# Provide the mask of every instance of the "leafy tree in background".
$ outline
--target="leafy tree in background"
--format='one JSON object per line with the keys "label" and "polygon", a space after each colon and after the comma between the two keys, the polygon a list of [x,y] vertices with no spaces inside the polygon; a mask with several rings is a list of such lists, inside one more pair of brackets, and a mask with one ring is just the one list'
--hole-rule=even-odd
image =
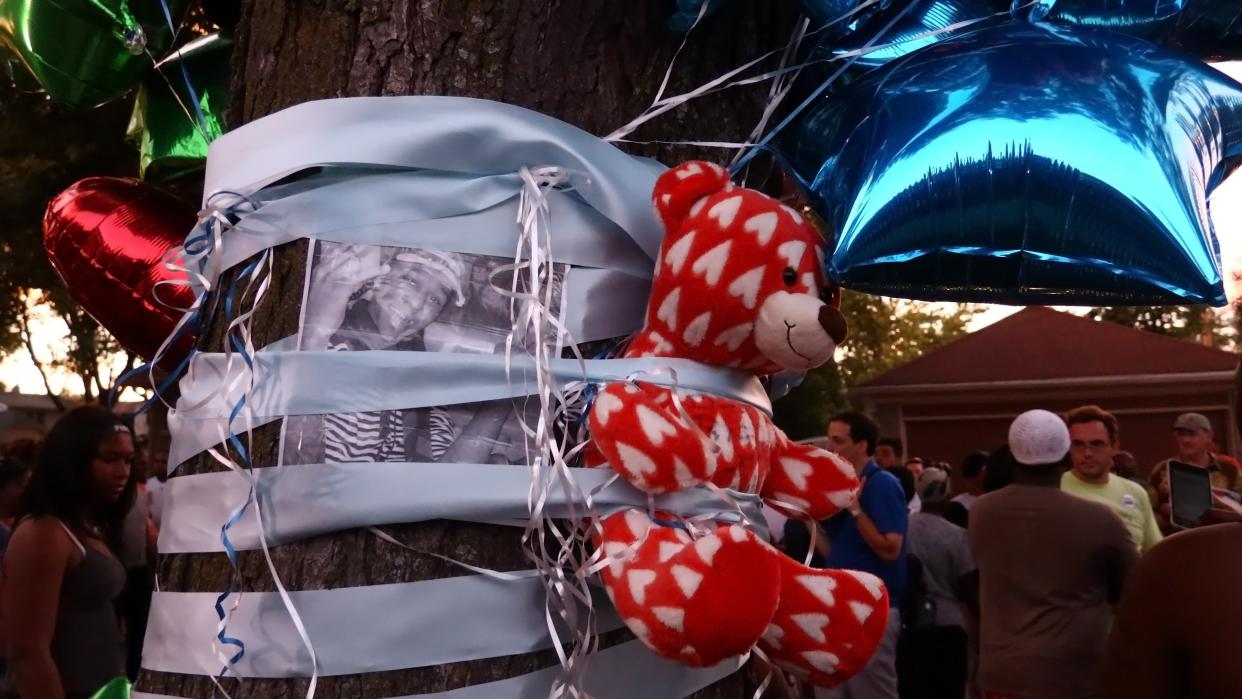
{"label": "leafy tree in background", "polygon": [[889,298],[847,291],[842,298],[842,310],[849,324],[849,337],[838,352],[837,360],[810,372],[801,385],[774,405],[777,423],[792,437],[798,439],[823,434],[826,420],[832,413],[854,407],[848,395],[849,389],[964,335],[971,320],[979,309],[968,305],[934,304]]}
{"label": "leafy tree in background", "polygon": [[[137,170],[137,153],[124,139],[132,103],[125,98],[92,110],[66,110],[49,101],[44,95],[27,90],[12,81],[0,80],[0,355],[26,353],[43,376],[46,390],[59,407],[60,401],[49,380],[51,372],[64,369],[80,376],[82,389],[75,391],[90,401],[107,390],[114,377],[106,369],[120,347],[71,298],[48,263],[42,247],[42,220],[48,201],[74,181],[89,176],[134,176]],[[37,355],[31,330],[32,306],[47,304],[54,317],[64,321],[69,337],[64,354],[50,358]]]}
{"label": "leafy tree in background", "polygon": [[1202,305],[1185,305],[1181,306],[1128,306],[1091,308],[1086,315],[1094,320],[1110,322],[1146,331],[1196,342],[1204,342],[1205,338],[1210,339],[1212,346],[1228,349],[1233,347],[1233,339],[1226,331],[1229,325],[1228,319],[1209,307]]}

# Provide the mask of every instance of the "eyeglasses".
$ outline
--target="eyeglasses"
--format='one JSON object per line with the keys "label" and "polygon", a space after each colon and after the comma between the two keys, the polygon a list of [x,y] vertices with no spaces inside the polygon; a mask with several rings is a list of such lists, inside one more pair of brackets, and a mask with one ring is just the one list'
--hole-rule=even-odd
{"label": "eyeglasses", "polygon": [[1080,450],[1087,448],[1094,450],[1101,450],[1106,448],[1109,446],[1109,442],[1102,440],[1094,440],[1087,442],[1079,440],[1071,440],[1071,449]]}

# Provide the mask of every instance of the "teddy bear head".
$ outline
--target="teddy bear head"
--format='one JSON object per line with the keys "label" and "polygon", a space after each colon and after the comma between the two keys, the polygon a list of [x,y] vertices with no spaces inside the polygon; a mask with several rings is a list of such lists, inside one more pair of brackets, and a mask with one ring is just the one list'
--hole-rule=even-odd
{"label": "teddy bear head", "polygon": [[692,160],[662,174],[654,188],[653,200],[666,232],[657,262],[644,328],[632,341],[626,356],[660,356],[689,358],[715,366],[741,368],[763,376],[783,370],[807,370],[828,361],[846,333],[846,322],[838,309],[821,298],[827,284],[818,248],[824,242],[816,229],[797,211],[761,193],[732,185],[724,168],[712,163]]}

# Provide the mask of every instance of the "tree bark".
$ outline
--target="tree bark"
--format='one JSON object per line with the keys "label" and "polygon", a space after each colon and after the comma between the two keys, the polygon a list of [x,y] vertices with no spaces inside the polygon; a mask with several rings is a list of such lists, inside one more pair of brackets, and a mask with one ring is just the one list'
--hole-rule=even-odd
{"label": "tree bark", "polygon": [[[374,95],[438,94],[480,97],[540,110],[596,134],[606,134],[641,112],[651,101],[681,37],[667,32],[662,23],[673,10],[672,1],[522,0],[250,0],[243,3],[234,50],[231,119],[235,126],[310,99]],[[275,548],[271,552],[276,567],[289,590],[321,589],[444,578],[464,574],[453,565],[391,546],[363,530],[351,530]],[[792,3],[731,2],[694,31],[673,72],[672,92],[691,88],[786,42],[794,23]],[[556,664],[555,653],[547,652],[416,669],[320,679],[317,697],[377,698],[447,690],[515,676]],[[476,524],[439,521],[385,528],[408,545],[499,571],[528,568],[517,530]],[[664,116],[638,132],[638,137],[656,140],[743,140],[760,115],[767,89],[762,86],[702,99]],[[277,256],[272,287],[253,324],[257,346],[296,332],[305,271],[306,243],[288,244]],[[220,591],[231,573],[224,554],[163,556],[160,565],[160,588],[169,591]],[[209,678],[145,672],[138,682],[139,690],[185,697],[211,697],[213,688]],[[300,680],[247,680],[237,694],[234,680],[224,684],[232,696],[276,698],[303,696],[308,681]],[[240,553],[243,591],[274,590],[260,551]],[[756,681],[743,671],[698,693],[696,697],[750,697]],[[251,461],[256,465],[275,464],[279,426],[258,429]],[[728,151],[697,152],[687,148],[647,146],[640,151],[670,163],[691,156],[725,159]],[[180,475],[220,469],[203,458],[180,468]],[[206,332],[206,349],[221,351],[219,319]],[[628,638],[625,631],[608,640]]]}

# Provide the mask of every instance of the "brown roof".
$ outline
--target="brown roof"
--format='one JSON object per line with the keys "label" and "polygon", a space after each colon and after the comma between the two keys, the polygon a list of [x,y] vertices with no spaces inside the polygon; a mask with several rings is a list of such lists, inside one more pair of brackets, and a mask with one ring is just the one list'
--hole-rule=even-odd
{"label": "brown roof", "polygon": [[1238,365],[1238,357],[1233,353],[1108,322],[1102,322],[1045,307],[1029,307],[980,330],[971,333],[863,384],[867,387],[983,382],[1232,371]]}

